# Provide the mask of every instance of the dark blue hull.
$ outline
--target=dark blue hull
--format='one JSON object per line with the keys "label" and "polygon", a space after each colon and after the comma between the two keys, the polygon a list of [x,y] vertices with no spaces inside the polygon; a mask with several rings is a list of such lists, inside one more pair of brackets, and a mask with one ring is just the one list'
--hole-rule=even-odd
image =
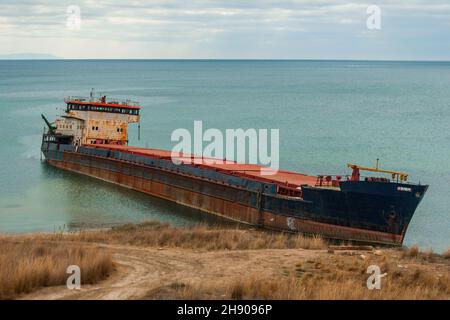
{"label": "dark blue hull", "polygon": [[312,211],[317,214],[320,214],[327,223],[343,225],[358,228],[362,228],[401,235],[405,233],[415,211],[427,189],[428,186],[386,182],[346,181],[340,183],[340,191],[321,189],[309,187],[303,188],[303,195],[304,199],[313,202]]}

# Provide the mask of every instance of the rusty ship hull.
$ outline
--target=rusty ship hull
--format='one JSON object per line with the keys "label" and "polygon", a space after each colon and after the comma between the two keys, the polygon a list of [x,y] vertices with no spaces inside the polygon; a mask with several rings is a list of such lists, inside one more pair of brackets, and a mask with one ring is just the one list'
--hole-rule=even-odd
{"label": "rusty ship hull", "polygon": [[41,149],[48,164],[55,167],[89,176],[168,200],[183,205],[239,222],[270,229],[316,235],[333,239],[343,239],[352,241],[393,245],[402,245],[406,231],[415,211],[427,189],[426,185],[380,181],[340,181],[338,187],[324,187],[315,177],[288,171],[281,171],[273,176],[262,176],[258,165],[242,164],[199,164],[193,163],[177,165],[172,163],[170,151],[114,145],[86,145],[78,146],[53,140],[50,135],[44,135]]}

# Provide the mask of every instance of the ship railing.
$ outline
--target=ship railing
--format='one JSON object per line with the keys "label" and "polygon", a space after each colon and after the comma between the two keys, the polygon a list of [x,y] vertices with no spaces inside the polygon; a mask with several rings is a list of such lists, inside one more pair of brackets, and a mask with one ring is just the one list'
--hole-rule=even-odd
{"label": "ship railing", "polygon": [[360,181],[364,181],[379,182],[396,182],[396,180],[383,177],[382,177],[364,176],[362,177],[360,177]]}
{"label": "ship railing", "polygon": [[87,101],[92,102],[92,100],[91,99],[87,97],[75,96],[69,96],[64,99],[65,102],[74,101],[86,102]]}
{"label": "ship railing", "polygon": [[56,140],[56,136],[55,134],[45,133],[44,132],[42,139],[42,141],[47,142],[55,142]]}
{"label": "ship railing", "polygon": [[295,187],[285,186],[279,185],[277,188],[277,193],[280,195],[284,195],[284,196],[300,198],[302,197],[302,192],[301,188],[297,187],[293,188]]}
{"label": "ship railing", "polygon": [[351,176],[347,175],[318,175],[316,179],[315,187],[339,187],[339,182],[345,179],[345,180],[349,180]]}
{"label": "ship railing", "polygon": [[[342,181],[350,181],[352,176],[348,175],[318,175],[316,181],[315,186],[318,187],[339,187],[339,183]],[[360,176],[359,181],[382,182],[396,182],[396,180],[391,179],[384,177],[364,176]]]}
{"label": "ship railing", "polygon": [[[140,106],[139,102],[128,99],[108,98],[106,98],[105,103],[112,104],[114,104],[126,106]],[[102,102],[102,98],[97,96],[93,97],[75,96],[69,96],[64,99],[66,103],[71,101],[88,102]]]}

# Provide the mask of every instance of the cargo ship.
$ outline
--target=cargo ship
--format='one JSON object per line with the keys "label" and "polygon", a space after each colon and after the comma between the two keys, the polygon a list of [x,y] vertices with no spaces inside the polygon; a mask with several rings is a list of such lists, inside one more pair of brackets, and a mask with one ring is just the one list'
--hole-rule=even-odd
{"label": "cargo ship", "polygon": [[[409,224],[417,207],[423,198],[429,186],[407,182],[408,173],[393,171],[348,164],[351,174],[338,176],[334,175],[309,175],[280,169],[273,175],[261,175],[263,167],[259,165],[227,161],[223,163],[206,162],[191,154],[180,154],[181,158],[201,161],[185,161],[174,163],[171,151],[128,146],[128,126],[132,123],[140,123],[140,104],[129,100],[109,99],[105,96],[96,97],[92,94],[88,97],[69,97],[64,100],[65,106],[63,115],[51,123],[42,115],[47,125],[43,132],[41,150],[47,163],[51,166],[89,176],[168,200],[186,206],[242,223],[273,230],[296,232],[311,235],[319,235],[325,238],[367,243],[394,245],[402,245]],[[377,176],[362,176],[364,171]]]}

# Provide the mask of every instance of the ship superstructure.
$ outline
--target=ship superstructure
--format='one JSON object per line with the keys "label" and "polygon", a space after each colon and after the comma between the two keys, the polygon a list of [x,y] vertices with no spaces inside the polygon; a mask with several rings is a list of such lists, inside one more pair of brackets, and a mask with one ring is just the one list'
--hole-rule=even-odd
{"label": "ship superstructure", "polygon": [[[323,175],[313,176],[281,169],[272,176],[261,175],[262,167],[258,165],[229,162],[220,164],[209,161],[192,161],[175,165],[170,151],[128,146],[128,124],[139,122],[139,103],[109,99],[104,96],[97,98],[67,98],[65,115],[53,123],[46,121],[48,128],[44,134],[41,149],[49,165],[97,178],[174,202],[233,220],[265,228],[310,234],[318,234],[324,237],[374,243],[401,245],[414,212],[423,198],[428,186],[407,182],[408,175],[403,172],[379,169],[364,167],[353,164],[347,164],[352,171],[351,175]],[[363,176],[362,172],[384,174],[388,176]],[[180,155],[191,159],[199,157],[193,155]]]}
{"label": "ship superstructure", "polygon": [[106,94],[96,98],[92,92],[90,97],[67,97],[65,100],[66,107],[65,114],[55,121],[52,125],[52,136],[58,138],[62,139],[71,144],[78,146],[89,144],[103,144],[126,145],[128,142],[128,124],[133,123],[139,123],[140,119],[140,107],[138,102],[127,100],[123,100],[112,98],[107,99]]}

